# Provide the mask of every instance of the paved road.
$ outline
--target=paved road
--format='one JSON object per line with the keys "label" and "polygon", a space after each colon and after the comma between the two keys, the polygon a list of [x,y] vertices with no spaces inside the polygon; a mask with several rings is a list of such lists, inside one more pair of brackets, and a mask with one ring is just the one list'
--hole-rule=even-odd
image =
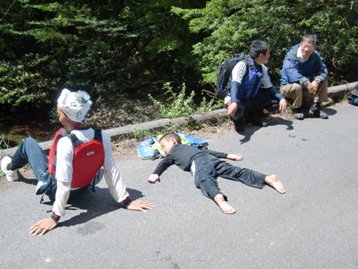
{"label": "paved road", "polygon": [[135,158],[119,157],[119,164],[126,183],[132,196],[154,202],[157,208],[145,214],[120,209],[110,196],[103,181],[99,183],[96,192],[87,191],[79,199],[73,200],[60,227],[42,237],[32,237],[28,232],[32,223],[49,215],[51,205],[41,205],[34,192],[33,180],[29,179],[14,183],[0,181],[0,202],[2,206],[0,224],[0,268],[111,268],[158,269],[280,268],[358,268],[358,185],[357,181],[358,161],[357,154],[358,108],[346,104],[328,108],[329,120],[307,119],[303,121],[275,120],[272,126],[265,128],[248,127],[246,137],[229,130],[207,136],[211,149],[229,152],[242,152],[246,159],[236,164],[267,173],[277,173],[287,188],[287,195],[281,196],[269,187],[260,190],[247,187],[242,184],[219,179],[219,185],[237,211],[236,215],[224,215],[213,202],[203,196],[194,186],[189,174],[173,166],[163,175],[161,183],[153,185],[147,183],[145,179],[155,167],[158,161],[143,161]]}

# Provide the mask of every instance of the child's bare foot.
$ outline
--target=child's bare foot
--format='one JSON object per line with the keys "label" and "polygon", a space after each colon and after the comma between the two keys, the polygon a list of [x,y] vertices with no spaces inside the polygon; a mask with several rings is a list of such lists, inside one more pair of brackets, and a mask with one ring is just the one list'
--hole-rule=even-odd
{"label": "child's bare foot", "polygon": [[286,189],[285,188],[276,175],[265,176],[265,183],[273,188],[278,192],[281,194],[285,194],[286,193]]}
{"label": "child's bare foot", "polygon": [[223,195],[221,194],[217,194],[214,199],[214,200],[222,211],[223,213],[228,214],[232,214],[236,213],[236,210],[230,205],[226,202]]}

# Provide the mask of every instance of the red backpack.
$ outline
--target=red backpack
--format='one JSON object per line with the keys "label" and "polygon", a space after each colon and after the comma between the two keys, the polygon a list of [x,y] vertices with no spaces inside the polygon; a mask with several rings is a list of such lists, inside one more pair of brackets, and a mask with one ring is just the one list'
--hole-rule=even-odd
{"label": "red backpack", "polygon": [[93,140],[84,143],[79,140],[76,135],[71,133],[69,134],[63,129],[58,130],[56,133],[52,143],[49,155],[49,167],[48,165],[49,172],[53,177],[55,176],[56,154],[57,144],[60,138],[67,136],[70,138],[74,148],[73,169],[71,188],[74,189],[82,188],[88,186],[102,167],[104,162],[104,153],[101,130],[94,127],[95,134]]}

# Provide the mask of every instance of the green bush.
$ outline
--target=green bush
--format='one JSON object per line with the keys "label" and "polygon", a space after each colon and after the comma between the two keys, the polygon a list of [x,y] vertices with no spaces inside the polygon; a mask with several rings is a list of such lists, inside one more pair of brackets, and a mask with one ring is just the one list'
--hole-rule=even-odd
{"label": "green bush", "polygon": [[195,92],[192,90],[189,96],[186,93],[186,85],[182,83],[180,93],[176,93],[170,85],[170,83],[163,85],[164,95],[169,97],[167,97],[164,102],[156,100],[152,95],[148,94],[149,99],[151,100],[154,105],[163,116],[167,118],[188,117],[192,115],[215,110],[220,107],[213,98],[208,102],[204,96],[199,106],[194,103]]}

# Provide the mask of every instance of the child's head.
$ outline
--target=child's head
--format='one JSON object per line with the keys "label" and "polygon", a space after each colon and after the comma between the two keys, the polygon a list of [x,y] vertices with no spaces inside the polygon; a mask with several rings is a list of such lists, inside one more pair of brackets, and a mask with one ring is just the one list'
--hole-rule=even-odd
{"label": "child's head", "polygon": [[170,152],[173,146],[177,144],[181,144],[181,141],[180,136],[175,133],[170,133],[163,135],[160,139],[160,146],[161,146],[163,150],[166,155]]}
{"label": "child's head", "polygon": [[62,91],[60,96],[57,101],[57,107],[71,120],[75,122],[83,123],[92,105],[89,94],[85,91],[80,90],[75,92],[72,92],[65,88]]}

